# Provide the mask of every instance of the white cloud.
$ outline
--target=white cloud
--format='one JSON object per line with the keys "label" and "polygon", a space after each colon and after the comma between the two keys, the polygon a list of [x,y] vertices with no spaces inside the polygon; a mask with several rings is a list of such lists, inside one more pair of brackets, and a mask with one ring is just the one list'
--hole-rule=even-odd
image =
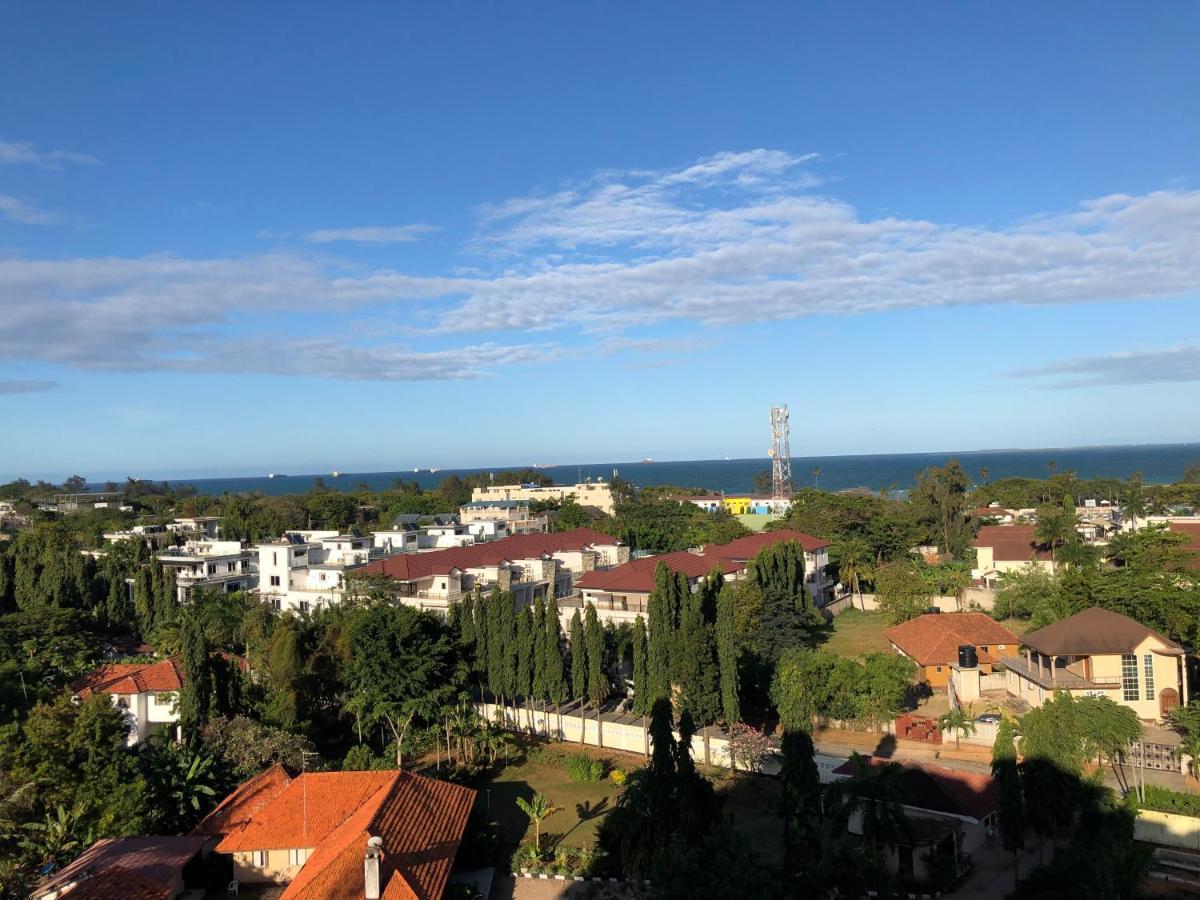
{"label": "white cloud", "polygon": [[79,164],[92,165],[100,163],[96,158],[85,154],[62,150],[40,150],[32,143],[25,141],[10,141],[0,140],[0,164],[10,164],[14,165],[25,164],[47,169],[57,170],[62,168],[64,164]]}
{"label": "white cloud", "polygon": [[[323,372],[334,378],[455,378],[535,356],[527,332],[604,333],[591,349],[653,356],[682,352],[640,329],[658,324],[716,325],[945,306],[1068,303],[1195,296],[1200,285],[1200,192],[1163,191],[1141,196],[1115,195],[1084,201],[1078,209],[991,228],[895,217],[867,218],[836,198],[814,193],[813,157],[762,151],[721,154],[672,171],[608,172],[542,196],[516,198],[482,208],[469,248],[482,251],[477,266],[421,276],[393,268],[364,268],[327,256],[287,253],[195,260],[172,255],[54,260],[0,259],[0,362],[41,361],[88,369]],[[289,323],[300,318],[319,319],[320,343],[289,332]],[[431,346],[381,345],[393,335],[425,334]],[[394,323],[339,334],[351,311],[356,321]],[[517,347],[503,346],[508,331],[522,331]],[[444,349],[462,335],[462,349]]]}
{"label": "white cloud", "polygon": [[24,380],[0,379],[0,395],[11,395],[42,392],[52,390],[59,386],[58,382],[46,380]]}
{"label": "white cloud", "polygon": [[365,243],[399,243],[417,241],[436,229],[433,225],[413,224],[402,226],[376,226],[335,229],[323,229],[310,232],[305,235],[305,240],[314,243],[348,242]]}
{"label": "white cloud", "polygon": [[1014,377],[1046,380],[1051,387],[1062,388],[1200,382],[1200,346],[1182,346],[1168,349],[1142,350],[1073,358],[1047,365],[1019,370],[1010,374]]}
{"label": "white cloud", "polygon": [[0,194],[0,216],[10,221],[25,224],[50,224],[60,220],[57,215],[40,209],[17,198],[9,195]]}

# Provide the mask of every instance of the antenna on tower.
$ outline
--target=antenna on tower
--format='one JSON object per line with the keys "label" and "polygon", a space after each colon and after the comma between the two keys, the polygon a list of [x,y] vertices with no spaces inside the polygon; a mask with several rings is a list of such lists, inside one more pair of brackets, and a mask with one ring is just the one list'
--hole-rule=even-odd
{"label": "antenna on tower", "polygon": [[793,492],[791,468],[791,457],[789,443],[789,414],[786,404],[771,408],[770,415],[772,434],[772,445],[769,452],[772,462],[772,501],[785,503],[789,501]]}

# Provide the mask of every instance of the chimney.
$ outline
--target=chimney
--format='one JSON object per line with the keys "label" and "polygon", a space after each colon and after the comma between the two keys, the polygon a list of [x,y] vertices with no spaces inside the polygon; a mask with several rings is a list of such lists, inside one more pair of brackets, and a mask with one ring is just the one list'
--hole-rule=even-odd
{"label": "chimney", "polygon": [[368,838],[364,862],[364,894],[365,900],[381,900],[381,860],[383,856],[383,838],[376,836]]}

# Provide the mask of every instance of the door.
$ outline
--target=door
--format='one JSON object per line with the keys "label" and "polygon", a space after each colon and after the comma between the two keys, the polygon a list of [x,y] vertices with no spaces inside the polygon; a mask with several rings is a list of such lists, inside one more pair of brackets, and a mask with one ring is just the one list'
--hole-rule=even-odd
{"label": "door", "polygon": [[1177,691],[1173,688],[1165,688],[1160,693],[1159,701],[1160,707],[1160,718],[1165,718],[1169,712],[1179,706],[1179,696]]}

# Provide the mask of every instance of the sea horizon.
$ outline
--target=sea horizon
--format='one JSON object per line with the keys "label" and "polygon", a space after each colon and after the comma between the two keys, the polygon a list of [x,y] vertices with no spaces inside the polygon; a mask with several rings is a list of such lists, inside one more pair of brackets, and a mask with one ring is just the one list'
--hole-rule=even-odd
{"label": "sea horizon", "polygon": [[[980,483],[986,470],[988,482],[1007,477],[1045,477],[1052,472],[1074,471],[1080,478],[1127,478],[1139,471],[1146,483],[1169,483],[1179,480],[1190,463],[1200,462],[1200,442],[1188,443],[1120,445],[853,454],[792,457],[793,483],[797,488],[814,485],[831,491],[854,488],[906,490],[923,469],[958,458],[971,480]],[[712,491],[741,492],[752,490],[754,475],[771,467],[766,456],[757,458],[631,461],[426,468],[381,471],[298,473],[278,472],[271,475],[148,478],[175,486],[193,485],[200,494],[257,493],[276,495],[308,492],[320,479],[332,490],[353,491],[363,482],[372,490],[386,489],[398,478],[430,490],[449,475],[497,474],[535,467],[559,484],[611,478],[614,472],[639,487],[666,484]],[[102,489],[105,481],[88,483],[93,490]]]}

